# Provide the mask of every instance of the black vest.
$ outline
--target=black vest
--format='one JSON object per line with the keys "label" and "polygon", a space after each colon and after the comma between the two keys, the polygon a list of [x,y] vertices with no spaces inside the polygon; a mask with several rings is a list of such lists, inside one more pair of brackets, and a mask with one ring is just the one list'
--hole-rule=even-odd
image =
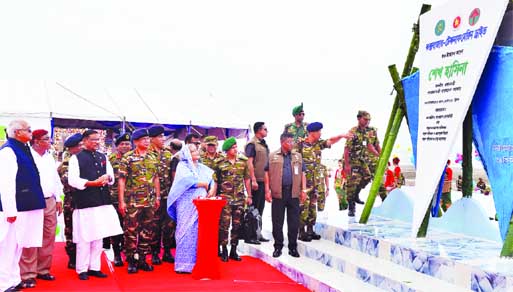
{"label": "black vest", "polygon": [[[93,152],[86,150],[84,150],[76,155],[78,161],[80,173],[80,178],[93,181],[105,174],[106,174],[106,166],[107,160],[105,154],[98,152]],[[87,187],[83,190],[74,190],[72,193],[72,200],[74,208],[81,209],[101,206],[104,205],[110,205],[111,203],[109,188],[107,185],[102,187]]]}
{"label": "black vest", "polygon": [[[17,211],[28,211],[46,208],[46,205],[43,192],[41,186],[39,172],[33,158],[28,146],[15,139],[9,138],[8,140],[0,149],[7,148],[5,147],[11,148],[16,156],[18,167],[16,178],[16,207]],[[0,198],[0,211],[3,211],[1,200],[1,195]]]}

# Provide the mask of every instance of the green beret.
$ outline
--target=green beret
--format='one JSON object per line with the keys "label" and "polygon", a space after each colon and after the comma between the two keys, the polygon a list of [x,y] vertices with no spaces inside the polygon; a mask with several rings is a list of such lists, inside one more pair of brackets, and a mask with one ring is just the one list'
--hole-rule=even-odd
{"label": "green beret", "polygon": [[204,143],[208,145],[212,145],[212,144],[216,145],[218,144],[218,140],[216,136],[208,136],[204,138]]}
{"label": "green beret", "polygon": [[371,118],[370,114],[366,111],[362,110],[359,110],[357,116],[357,118],[363,117],[367,119],[370,119]]}
{"label": "green beret", "polygon": [[224,151],[228,151],[231,147],[237,143],[235,138],[232,136],[225,140],[222,146],[222,150]]}
{"label": "green beret", "polygon": [[294,116],[301,113],[303,110],[303,103],[300,103],[302,104],[293,108],[292,113]]}

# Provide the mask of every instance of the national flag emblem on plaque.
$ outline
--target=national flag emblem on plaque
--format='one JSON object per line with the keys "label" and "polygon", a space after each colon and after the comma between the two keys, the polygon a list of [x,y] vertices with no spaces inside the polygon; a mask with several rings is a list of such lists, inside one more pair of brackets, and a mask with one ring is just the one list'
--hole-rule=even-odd
{"label": "national flag emblem on plaque", "polygon": [[445,28],[445,21],[443,20],[439,20],[436,25],[435,28],[435,32],[436,36],[439,36],[444,32]]}
{"label": "national flag emblem on plaque", "polygon": [[469,22],[470,26],[474,26],[478,22],[480,15],[480,10],[479,8],[475,8],[471,13],[469,17]]}
{"label": "national flag emblem on plaque", "polygon": [[458,29],[460,27],[461,23],[461,18],[462,17],[458,16],[453,20],[453,27],[454,29]]}

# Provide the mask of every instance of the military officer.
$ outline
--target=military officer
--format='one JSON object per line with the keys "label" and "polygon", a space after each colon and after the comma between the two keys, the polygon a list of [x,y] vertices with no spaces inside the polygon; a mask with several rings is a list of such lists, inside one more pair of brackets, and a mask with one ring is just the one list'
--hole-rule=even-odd
{"label": "military officer", "polygon": [[217,151],[218,141],[217,137],[215,136],[206,136],[204,139],[204,143],[206,146],[206,151],[202,153],[201,158],[201,162],[208,167],[212,169],[216,168],[215,167],[215,160],[219,158],[222,154],[222,153]]}
{"label": "military officer", "polygon": [[151,142],[149,150],[157,159],[159,162],[159,173],[161,196],[160,208],[156,211],[155,216],[156,232],[154,241],[152,244],[152,264],[158,265],[162,263],[159,257],[161,245],[161,242],[164,248],[164,254],[162,260],[170,263],[174,263],[174,258],[171,253],[171,243],[174,233],[176,225],[174,221],[172,221],[167,212],[167,199],[171,186],[171,162],[173,154],[170,149],[164,146],[164,127],[156,124],[148,129],[149,135]]}
{"label": "military officer", "polygon": [[286,124],[284,129],[284,133],[289,133],[293,135],[295,143],[296,141],[296,144],[298,140],[306,138],[307,134],[307,128],[308,124],[304,121],[304,116],[305,114],[303,108],[303,103],[301,103],[301,105],[294,107],[292,111],[292,115],[294,116],[295,121],[292,123]]}
{"label": "military officer", "polygon": [[[251,198],[251,192],[250,177],[247,158],[244,156],[238,155],[236,139],[234,137],[230,137],[223,142],[222,149],[226,154],[216,160],[216,165],[214,171],[214,179],[215,183],[213,193],[217,192],[222,198],[227,200],[227,205],[223,208],[220,221],[219,239],[221,246],[221,258],[224,262],[228,261],[228,253],[227,249],[230,220],[232,225],[230,240],[231,248],[229,258],[238,261],[242,260],[237,253],[237,248],[242,217],[245,203],[249,205],[252,203]],[[246,199],[245,189],[248,195]]]}
{"label": "military officer", "polygon": [[68,264],[68,269],[75,269],[76,265],[76,245],[73,241],[73,229],[72,216],[73,212],[72,195],[73,188],[68,184],[68,176],[69,160],[72,155],[79,153],[82,149],[81,140],[82,142],[82,133],[76,133],[66,139],[64,145],[67,149],[65,152],[64,158],[57,170],[64,188],[64,199],[63,214],[65,226],[64,233],[66,242],[65,245],[65,249],[69,259]]}
{"label": "military officer", "polygon": [[298,141],[295,146],[295,150],[301,154],[305,165],[306,187],[307,194],[305,202],[300,205],[301,213],[300,218],[299,239],[303,241],[310,241],[313,239],[320,240],[320,236],[313,231],[313,226],[315,225],[317,214],[317,207],[318,191],[317,187],[318,183],[317,178],[321,163],[321,158],[322,150],[329,147],[339,141],[343,138],[348,139],[352,137],[350,133],[338,135],[330,138],[326,140],[320,139],[321,135],[321,129],[323,128],[323,124],[319,122],[315,122],[308,125],[308,137],[302,141]]}
{"label": "military officer", "polygon": [[146,255],[151,252],[151,243],[153,242],[156,227],[154,218],[155,212],[160,206],[160,184],[158,172],[159,160],[151,153],[147,151],[150,145],[149,133],[147,129],[139,129],[133,132],[132,139],[135,145],[135,150],[127,152],[122,159],[119,168],[119,196],[118,198],[119,210],[124,219],[124,229],[125,252],[128,263],[128,273],[137,273],[139,269],[146,271],[153,271],[153,266],[146,262]]}
{"label": "military officer", "polygon": [[[118,188],[119,168],[123,155],[132,149],[131,137],[130,133],[122,133],[117,136],[115,140],[116,152],[109,155],[108,158],[113,168],[114,176],[115,180],[114,184],[110,186],[111,194],[111,200],[113,205],[117,211],[121,226],[122,226],[123,222],[123,218],[119,211],[118,199],[119,195]],[[121,251],[123,248],[123,234],[107,238],[109,240],[108,245],[112,244],[114,253],[114,266],[123,266],[123,262],[121,256]]]}
{"label": "military officer", "polygon": [[363,204],[364,202],[360,200],[359,195],[360,190],[364,188],[370,181],[375,171],[377,161],[381,152],[381,149],[377,135],[377,129],[369,126],[371,118],[370,114],[366,111],[360,110],[357,115],[358,126],[352,128],[349,132],[353,134],[353,138],[346,141],[344,153],[344,163],[347,179],[346,188],[349,206],[349,217],[355,217],[355,203]]}

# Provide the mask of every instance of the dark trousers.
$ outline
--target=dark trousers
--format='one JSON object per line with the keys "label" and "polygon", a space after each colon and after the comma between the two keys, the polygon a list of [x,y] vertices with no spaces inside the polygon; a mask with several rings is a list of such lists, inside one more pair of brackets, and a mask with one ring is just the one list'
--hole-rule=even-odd
{"label": "dark trousers", "polygon": [[257,182],[258,184],[258,189],[256,190],[252,190],[252,206],[253,206],[258,210],[260,215],[262,216],[265,205],[265,187],[264,182]]}
{"label": "dark trousers", "polygon": [[288,249],[297,249],[297,240],[299,225],[299,214],[300,216],[299,198],[291,198],[291,187],[282,191],[282,199],[273,198],[272,203],[272,217],[274,245],[275,249],[282,249],[284,240],[283,231],[284,217],[286,211],[287,214],[288,242]]}

